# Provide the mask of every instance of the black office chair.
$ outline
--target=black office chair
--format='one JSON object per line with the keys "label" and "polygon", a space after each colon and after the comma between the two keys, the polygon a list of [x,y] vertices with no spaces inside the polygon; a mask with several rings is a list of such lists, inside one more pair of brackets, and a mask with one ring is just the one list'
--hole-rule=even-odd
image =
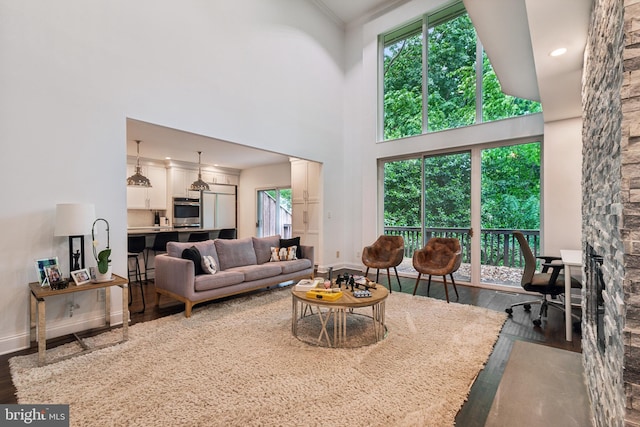
{"label": "black office chair", "polygon": [[[179,241],[179,235],[177,231],[167,231],[165,232],[158,232],[155,236],[153,244],[151,247],[147,247],[145,253],[145,271],[147,272],[155,269],[155,263],[153,267],[149,267],[148,259],[149,255],[149,252],[153,251],[154,257],[159,253],[166,252],[167,243],[171,241]],[[146,273],[144,278],[147,278]]]}
{"label": "black office chair", "polygon": [[[129,305],[132,305],[132,286],[134,282],[131,279],[131,274],[134,273],[135,283],[137,283],[140,287],[143,305],[143,309],[140,313],[144,312],[146,308],[144,294],[142,276],[139,259],[139,255],[143,254],[143,261],[145,261],[144,256],[144,252],[146,245],[146,238],[143,234],[138,236],[128,236],[128,270],[129,292]],[[145,263],[145,284],[146,282],[146,261]],[[130,261],[134,261],[132,270]]]}
{"label": "black office chair", "polygon": [[219,231],[218,238],[221,239],[236,239],[237,237],[237,231],[234,227],[233,229],[222,229]]}
{"label": "black office chair", "polygon": [[210,235],[209,232],[191,232],[188,238],[188,242],[196,242],[205,241],[210,239]]}
{"label": "black office chair", "polygon": [[[565,276],[559,272],[564,269],[564,265],[560,263],[552,263],[561,259],[560,257],[550,256],[541,256],[535,257],[530,248],[526,239],[522,233],[518,231],[513,232],[519,244],[525,260],[525,267],[521,281],[521,285],[525,290],[542,294],[542,298],[530,301],[526,301],[513,304],[505,310],[511,318],[513,311],[513,307],[522,305],[526,312],[530,310],[532,304],[541,304],[540,309],[539,316],[532,321],[535,326],[540,326],[542,322],[542,316],[546,317],[547,313],[548,307],[554,307],[564,312],[564,303],[557,297],[565,293]],[[571,277],[571,288],[581,288],[581,283],[577,280]],[[543,260],[541,272],[536,273],[536,259]],[[579,317],[572,314],[573,317],[579,319]],[[570,295],[565,297],[570,298]]]}

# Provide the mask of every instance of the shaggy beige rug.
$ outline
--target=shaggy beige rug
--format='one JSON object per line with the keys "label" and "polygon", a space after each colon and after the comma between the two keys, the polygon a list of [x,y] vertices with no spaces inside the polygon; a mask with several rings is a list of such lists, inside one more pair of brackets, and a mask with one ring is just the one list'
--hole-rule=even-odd
{"label": "shaggy beige rug", "polygon": [[[36,367],[36,354],[11,358],[10,365],[19,403],[46,404],[69,403],[71,426],[400,426],[453,426],[455,416],[467,396],[470,386],[488,358],[506,317],[505,313],[401,293],[390,294],[386,307],[388,336],[378,343],[359,348],[335,349],[312,346],[291,336],[291,296],[287,288],[230,300],[198,309],[189,320],[180,314],[132,326],[129,342],[42,367]],[[75,343],[51,350],[52,356],[71,351]],[[98,335],[94,342],[110,338]],[[118,330],[102,335],[117,334]]]}

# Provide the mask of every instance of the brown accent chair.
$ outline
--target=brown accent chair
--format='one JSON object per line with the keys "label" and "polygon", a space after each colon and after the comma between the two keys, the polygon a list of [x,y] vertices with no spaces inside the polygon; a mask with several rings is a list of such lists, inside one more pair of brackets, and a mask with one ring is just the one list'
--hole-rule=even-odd
{"label": "brown accent chair", "polygon": [[449,299],[446,275],[450,276],[457,299],[459,298],[453,274],[460,266],[462,258],[462,253],[460,243],[457,238],[442,238],[434,237],[429,240],[424,248],[415,251],[413,257],[413,267],[419,272],[413,294],[415,295],[422,274],[429,274],[428,283],[427,295],[429,295],[432,275],[442,276],[444,280],[444,286],[447,303]]}
{"label": "brown accent chair", "polygon": [[386,269],[388,278],[389,291],[391,292],[391,282],[389,270],[393,266],[400,290],[401,286],[396,266],[402,263],[404,256],[404,240],[402,236],[381,235],[373,244],[364,248],[362,254],[362,262],[367,268],[365,274],[367,276],[370,268],[377,268],[376,277],[376,282],[379,282],[379,269]]}

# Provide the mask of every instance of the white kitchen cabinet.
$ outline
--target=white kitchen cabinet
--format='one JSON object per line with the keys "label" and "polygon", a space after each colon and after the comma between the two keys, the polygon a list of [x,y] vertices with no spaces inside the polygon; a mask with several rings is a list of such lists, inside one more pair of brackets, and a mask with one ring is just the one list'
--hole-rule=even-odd
{"label": "white kitchen cabinet", "polygon": [[319,163],[302,160],[291,161],[292,216],[292,235],[301,237],[301,244],[309,245],[318,248],[321,229],[322,212],[321,207],[321,164]]}
{"label": "white kitchen cabinet", "polygon": [[199,197],[199,192],[188,190],[192,183],[198,179],[198,170],[193,170],[178,168],[171,168],[171,191],[172,197]]}
{"label": "white kitchen cabinet", "polygon": [[[141,173],[149,179],[152,187],[133,187],[127,186],[127,209],[167,210],[166,169],[162,167],[150,165],[141,165]],[[135,172],[135,165],[127,165],[127,176],[132,176]]]}

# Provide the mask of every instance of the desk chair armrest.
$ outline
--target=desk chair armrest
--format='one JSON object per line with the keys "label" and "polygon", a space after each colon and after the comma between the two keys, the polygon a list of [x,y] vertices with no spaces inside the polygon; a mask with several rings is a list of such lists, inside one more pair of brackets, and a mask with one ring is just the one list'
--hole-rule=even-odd
{"label": "desk chair armrest", "polygon": [[547,272],[550,267],[552,269],[550,281],[549,279],[549,285],[554,286],[560,273],[564,268],[564,264],[550,263],[543,263],[542,266],[542,272]]}
{"label": "desk chair armrest", "polygon": [[536,256],[537,259],[541,259],[544,260],[545,263],[549,263],[553,261],[561,260],[562,259],[561,257],[553,256],[549,256],[539,255],[541,256]]}

